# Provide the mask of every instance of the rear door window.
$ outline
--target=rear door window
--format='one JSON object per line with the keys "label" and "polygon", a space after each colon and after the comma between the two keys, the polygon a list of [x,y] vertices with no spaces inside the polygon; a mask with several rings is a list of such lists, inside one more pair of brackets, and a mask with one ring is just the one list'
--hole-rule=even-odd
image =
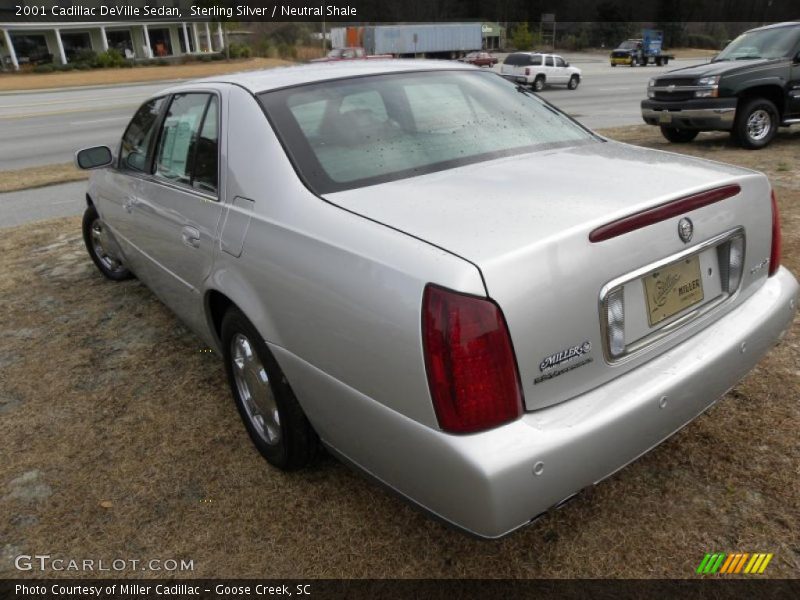
{"label": "rear door window", "polygon": [[218,101],[215,95],[204,93],[186,93],[174,95],[165,118],[159,138],[156,155],[155,173],[156,177],[176,184],[188,186],[205,192],[217,193],[218,117]]}

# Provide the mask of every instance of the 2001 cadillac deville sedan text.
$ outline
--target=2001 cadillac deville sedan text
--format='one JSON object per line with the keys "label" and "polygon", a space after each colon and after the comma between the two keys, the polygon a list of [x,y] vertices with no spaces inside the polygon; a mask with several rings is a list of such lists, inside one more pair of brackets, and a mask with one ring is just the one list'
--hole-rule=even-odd
{"label": "2001 cadillac deville sedan text", "polygon": [[614,143],[588,131],[530,92],[491,73],[453,63],[373,61],[300,67],[220,77],[179,85],[152,98],[137,111],[115,153],[103,146],[78,152],[77,163],[95,169],[88,191],[83,233],[93,262],[112,280],[136,275],[224,357],[232,394],[256,448],[276,467],[295,470],[312,460],[320,444],[441,518],[484,538],[504,535],[626,465],[695,418],[741,378],[782,335],[793,317],[798,287],[794,277],[779,265],[780,231],[775,201],[766,177],[750,170]]}

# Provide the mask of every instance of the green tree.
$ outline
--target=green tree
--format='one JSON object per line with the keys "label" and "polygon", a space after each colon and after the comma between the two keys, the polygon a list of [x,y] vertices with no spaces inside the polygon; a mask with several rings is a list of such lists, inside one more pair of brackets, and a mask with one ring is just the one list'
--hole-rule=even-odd
{"label": "green tree", "polygon": [[532,48],[533,44],[533,34],[530,32],[527,21],[522,23],[518,23],[513,30],[511,36],[511,45],[518,50],[528,50]]}

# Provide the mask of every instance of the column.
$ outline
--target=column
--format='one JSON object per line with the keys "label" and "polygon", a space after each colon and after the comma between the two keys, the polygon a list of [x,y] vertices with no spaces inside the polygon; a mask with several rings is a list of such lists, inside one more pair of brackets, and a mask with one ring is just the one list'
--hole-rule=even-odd
{"label": "column", "polygon": [[192,51],[189,39],[188,33],[188,29],[185,21],[182,25],[186,54],[190,54]]}
{"label": "column", "polygon": [[224,48],[224,39],[222,26],[220,21],[217,24],[217,35],[219,47],[219,49],[221,52]]}
{"label": "column", "polygon": [[55,28],[55,32],[57,44],[59,55],[61,62],[61,64],[66,65],[67,61],[64,49],[62,40],[60,34],[60,30],[57,28]]}
{"label": "column", "polygon": [[208,52],[212,52],[213,50],[211,40],[211,36],[210,31],[209,24],[207,21],[205,24],[205,30],[207,45]]}
{"label": "column", "polygon": [[146,58],[153,59],[153,54],[150,42],[149,33],[148,29],[147,24],[143,24],[143,30],[146,48]]}
{"label": "column", "polygon": [[108,39],[107,41],[106,31],[104,26],[101,26],[100,29],[101,40],[101,44],[103,51],[108,51],[109,47],[108,46]]}
{"label": "column", "polygon": [[193,21],[192,26],[194,49],[195,53],[200,52],[200,45],[198,32],[196,23]]}
{"label": "column", "polygon": [[10,55],[13,66],[15,70],[19,70],[19,65],[15,49],[12,42],[9,32],[5,29],[3,29],[5,44],[9,50]]}

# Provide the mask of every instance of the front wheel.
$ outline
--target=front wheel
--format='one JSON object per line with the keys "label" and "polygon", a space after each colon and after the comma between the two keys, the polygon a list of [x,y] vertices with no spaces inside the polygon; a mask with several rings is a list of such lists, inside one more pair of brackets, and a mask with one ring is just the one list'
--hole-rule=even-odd
{"label": "front wheel", "polygon": [[229,384],[240,415],[255,446],[270,464],[282,470],[289,471],[300,469],[313,461],[319,449],[319,440],[298,402],[283,372],[261,336],[249,320],[237,308],[231,308],[226,313],[222,321],[221,338]]}
{"label": "front wheel", "polygon": [[750,149],[760,149],[766,147],[776,135],[779,121],[778,112],[775,106],[771,101],[760,98],[755,98],[745,102],[737,112],[736,119],[732,133],[734,137],[743,148]]}
{"label": "front wheel", "polygon": [[574,90],[578,87],[580,80],[578,76],[577,75],[573,75],[570,79],[567,86],[569,90]]}
{"label": "front wheel", "polygon": [[697,130],[676,128],[676,127],[661,126],[660,129],[663,136],[669,141],[673,143],[688,143],[695,139],[700,132]]}
{"label": "front wheel", "polygon": [[133,277],[131,271],[124,266],[121,259],[117,256],[110,240],[108,231],[94,206],[89,204],[84,213],[82,223],[82,232],[85,245],[92,260],[100,272],[107,278],[114,281],[121,281]]}

